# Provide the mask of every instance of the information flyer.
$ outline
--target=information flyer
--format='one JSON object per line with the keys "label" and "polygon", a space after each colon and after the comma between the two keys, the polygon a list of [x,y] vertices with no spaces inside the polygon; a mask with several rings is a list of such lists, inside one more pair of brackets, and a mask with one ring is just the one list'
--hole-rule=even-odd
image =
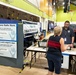
{"label": "information flyer", "polygon": [[13,58],[17,58],[17,24],[13,23],[0,23],[0,56],[9,57]]}

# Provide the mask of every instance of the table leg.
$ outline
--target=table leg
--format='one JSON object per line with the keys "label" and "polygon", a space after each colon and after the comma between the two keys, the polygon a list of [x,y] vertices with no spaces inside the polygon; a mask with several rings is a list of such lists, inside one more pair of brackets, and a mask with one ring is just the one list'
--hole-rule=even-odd
{"label": "table leg", "polygon": [[38,52],[34,52],[34,55],[33,52],[31,52],[31,56],[30,67],[31,69],[33,59],[35,58],[35,63],[36,61],[36,53]]}
{"label": "table leg", "polygon": [[30,67],[31,68],[33,57],[33,52],[31,52],[31,56]]}
{"label": "table leg", "polygon": [[37,52],[34,53],[35,61],[36,63],[36,54]]}

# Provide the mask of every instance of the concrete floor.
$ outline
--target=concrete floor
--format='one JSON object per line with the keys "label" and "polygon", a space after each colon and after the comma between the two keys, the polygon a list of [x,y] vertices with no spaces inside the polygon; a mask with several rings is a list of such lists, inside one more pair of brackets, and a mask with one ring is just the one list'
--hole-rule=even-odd
{"label": "concrete floor", "polygon": [[[18,73],[22,70],[18,68],[9,67],[5,66],[0,66],[0,75],[47,75],[48,70],[39,68],[32,67],[30,70],[30,67],[25,67],[23,71],[20,73]],[[76,74],[69,74],[62,72],[62,74],[60,75],[76,75]]]}
{"label": "concrete floor", "polygon": [[[40,54],[43,56],[38,59],[37,60],[35,64],[31,66],[33,67],[31,69],[28,64],[28,66],[24,66],[26,67],[21,71],[21,69],[20,68],[16,68],[7,66],[4,66],[0,65],[0,75],[47,75],[48,71],[48,70],[44,68],[49,66],[47,66],[47,61],[45,57],[44,58],[44,54]],[[76,74],[68,74],[67,71],[63,70],[61,73],[61,75],[76,75]],[[28,62],[28,61],[27,60],[27,62]],[[20,72],[21,72],[21,73],[20,74]]]}
{"label": "concrete floor", "polygon": [[33,68],[32,66],[31,70],[29,67],[25,67],[23,71],[20,73],[18,73],[22,70],[18,68],[14,68],[5,66],[0,66],[0,75],[46,75],[47,74],[47,70],[38,68]]}

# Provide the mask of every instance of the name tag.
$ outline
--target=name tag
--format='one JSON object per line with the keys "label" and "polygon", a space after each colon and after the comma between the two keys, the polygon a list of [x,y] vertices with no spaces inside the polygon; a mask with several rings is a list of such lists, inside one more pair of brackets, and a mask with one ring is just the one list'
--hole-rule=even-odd
{"label": "name tag", "polygon": [[70,33],[70,30],[68,30],[68,33]]}
{"label": "name tag", "polygon": [[65,39],[64,37],[64,41],[67,41],[66,37]]}

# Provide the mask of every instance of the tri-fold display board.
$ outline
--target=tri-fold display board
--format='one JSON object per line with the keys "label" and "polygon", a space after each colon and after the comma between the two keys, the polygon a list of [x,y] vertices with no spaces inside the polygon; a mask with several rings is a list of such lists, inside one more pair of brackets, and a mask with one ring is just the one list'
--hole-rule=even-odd
{"label": "tri-fold display board", "polygon": [[23,41],[24,40],[23,35],[23,24],[20,22],[16,20],[12,20],[0,19],[0,65],[4,65],[9,66],[22,68],[23,64],[23,52],[24,48]]}
{"label": "tri-fold display board", "polygon": [[7,23],[3,22],[5,23],[0,23],[0,56],[9,57],[13,58],[17,58],[17,30],[18,24],[16,23]]}

